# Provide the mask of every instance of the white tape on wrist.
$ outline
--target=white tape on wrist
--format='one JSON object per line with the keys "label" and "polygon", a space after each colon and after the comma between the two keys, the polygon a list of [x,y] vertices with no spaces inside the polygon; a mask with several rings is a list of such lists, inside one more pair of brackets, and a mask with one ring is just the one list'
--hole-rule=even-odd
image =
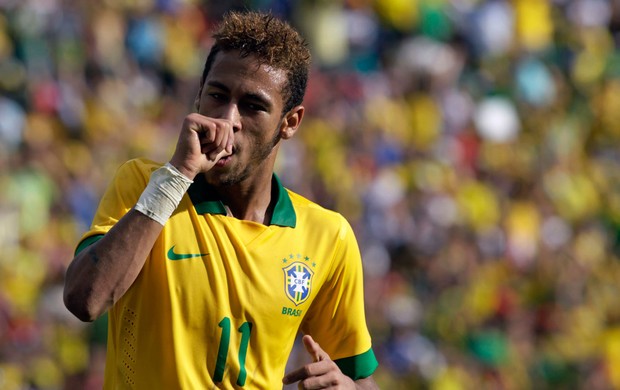
{"label": "white tape on wrist", "polygon": [[134,208],[162,225],[166,225],[165,224],[177,207],[189,187],[193,182],[184,175],[168,162],[163,166],[152,173],[148,184],[143,192]]}

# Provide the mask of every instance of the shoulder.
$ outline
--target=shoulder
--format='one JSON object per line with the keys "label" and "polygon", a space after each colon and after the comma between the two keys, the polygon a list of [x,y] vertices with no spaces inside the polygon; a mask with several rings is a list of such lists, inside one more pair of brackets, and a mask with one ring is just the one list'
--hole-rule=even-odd
{"label": "shoulder", "polygon": [[286,188],[296,213],[301,226],[309,226],[313,227],[320,226],[320,229],[313,229],[335,235],[342,240],[353,235],[352,229],[346,218],[341,214],[335,211],[326,208]]}
{"label": "shoulder", "polygon": [[134,180],[137,178],[142,178],[148,182],[148,180],[152,172],[161,167],[163,164],[144,158],[135,158],[125,162],[117,169],[116,174],[116,179],[121,181],[133,178]]}
{"label": "shoulder", "polygon": [[132,200],[136,195],[141,193],[148,183],[152,172],[162,166],[162,164],[143,158],[135,158],[127,161],[120,165],[116,170],[104,196],[106,198],[113,197],[111,198],[125,197]]}
{"label": "shoulder", "polygon": [[153,171],[163,166],[163,164],[146,158],[135,158],[129,160],[122,164],[119,168],[119,172],[132,172],[145,174],[150,176]]}

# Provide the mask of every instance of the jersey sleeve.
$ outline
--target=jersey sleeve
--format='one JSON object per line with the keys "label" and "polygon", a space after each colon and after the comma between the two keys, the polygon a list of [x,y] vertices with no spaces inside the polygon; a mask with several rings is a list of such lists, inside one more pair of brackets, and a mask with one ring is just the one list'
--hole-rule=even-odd
{"label": "jersey sleeve", "polygon": [[302,331],[312,336],[337,364],[343,373],[355,380],[370,376],[378,366],[377,360],[371,347],[371,339],[366,323],[364,305],[363,276],[360,251],[352,229],[347,221],[343,218],[334,253],[333,266],[326,280],[310,308],[302,324]]}
{"label": "jersey sleeve", "polygon": [[160,166],[147,160],[135,159],[125,163],[118,168],[110,184],[101,199],[89,230],[83,235],[77,247],[75,252],[78,253],[85,248],[99,239],[111,229],[137,202],[141,194],[148,183],[151,172]]}

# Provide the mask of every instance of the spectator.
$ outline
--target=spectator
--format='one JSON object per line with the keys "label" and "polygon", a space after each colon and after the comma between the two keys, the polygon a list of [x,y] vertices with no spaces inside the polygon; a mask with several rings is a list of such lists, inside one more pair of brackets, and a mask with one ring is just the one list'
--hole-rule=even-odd
{"label": "spectator", "polygon": [[620,102],[618,75],[620,9],[615,3],[598,0],[442,2],[363,1],[331,2],[277,1],[219,2],[217,6],[197,1],[113,1],[93,6],[83,1],[0,1],[0,246],[0,388],[100,388],[103,338],[97,327],[78,324],[62,309],[59,291],[67,263],[103,189],[120,163],[149,151],[155,161],[171,155],[179,121],[192,104],[201,60],[210,46],[209,31],[224,11],[242,6],[275,10],[312,37],[315,62],[306,101],[307,112],[302,136],[284,147],[277,166],[281,179],[289,187],[345,214],[363,244],[369,324],[381,365],[374,376],[382,388],[620,388],[618,326],[620,200],[618,193],[617,125]]}

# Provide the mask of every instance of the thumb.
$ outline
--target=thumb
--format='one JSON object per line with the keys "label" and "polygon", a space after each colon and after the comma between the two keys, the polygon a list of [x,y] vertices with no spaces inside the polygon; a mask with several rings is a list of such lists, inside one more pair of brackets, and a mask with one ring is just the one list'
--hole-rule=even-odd
{"label": "thumb", "polygon": [[329,359],[329,355],[324,351],[322,349],[319,344],[315,341],[313,339],[310,335],[304,335],[302,339],[304,345],[307,351],[312,357],[314,362],[316,362],[324,360]]}

